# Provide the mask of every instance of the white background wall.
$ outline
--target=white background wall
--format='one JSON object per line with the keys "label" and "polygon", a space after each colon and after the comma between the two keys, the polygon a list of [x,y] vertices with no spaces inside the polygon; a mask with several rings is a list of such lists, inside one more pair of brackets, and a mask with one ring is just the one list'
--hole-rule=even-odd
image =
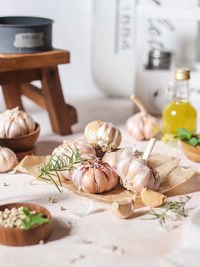
{"label": "white background wall", "polygon": [[40,16],[50,18],[54,20],[53,29],[53,43],[54,47],[70,50],[71,54],[71,63],[68,65],[62,65],[59,67],[61,80],[65,99],[68,100],[72,98],[92,96],[97,96],[101,94],[93,82],[91,71],[91,35],[92,29],[91,25],[92,13],[92,0],[0,0],[0,16],[15,15]]}

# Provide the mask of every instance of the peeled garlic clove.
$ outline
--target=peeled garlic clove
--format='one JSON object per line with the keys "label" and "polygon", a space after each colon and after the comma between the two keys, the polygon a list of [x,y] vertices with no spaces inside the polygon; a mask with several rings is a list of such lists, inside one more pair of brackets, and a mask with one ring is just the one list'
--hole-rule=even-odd
{"label": "peeled garlic clove", "polygon": [[35,129],[35,123],[32,117],[28,114],[23,111],[19,110],[19,108],[14,108],[16,109],[9,109],[4,112],[0,114],[0,137],[2,138],[7,137],[12,138],[25,135],[34,131]]}
{"label": "peeled garlic clove", "polygon": [[146,188],[144,188],[141,192],[140,197],[141,195],[142,202],[143,202],[145,206],[152,207],[159,207],[163,205],[166,201],[166,196],[161,193],[150,190]]}
{"label": "peeled garlic clove", "polygon": [[112,204],[112,208],[111,206],[113,214],[119,218],[124,219],[129,218],[134,212],[134,201],[132,200],[128,201],[122,202],[113,202]]}
{"label": "peeled garlic clove", "polygon": [[104,152],[113,149],[115,149],[120,145],[121,141],[121,135],[120,131],[116,128],[115,128],[113,124],[108,122],[95,121],[91,121],[85,128],[85,135],[89,143],[93,145],[94,148],[99,149]]}
{"label": "peeled garlic clove", "polygon": [[5,172],[9,171],[18,164],[18,161],[14,152],[10,149],[6,147],[0,147],[0,172]]}

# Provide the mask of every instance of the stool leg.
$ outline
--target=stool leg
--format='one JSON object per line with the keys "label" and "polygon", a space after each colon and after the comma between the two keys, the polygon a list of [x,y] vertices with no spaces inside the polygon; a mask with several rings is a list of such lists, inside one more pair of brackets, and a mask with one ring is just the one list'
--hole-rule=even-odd
{"label": "stool leg", "polygon": [[61,85],[60,81],[57,67],[53,67],[51,68],[43,68],[41,69],[42,89],[47,108],[51,122],[53,130],[57,133],[63,135],[70,134],[72,133],[71,128],[71,123],[69,114],[68,114],[62,91]]}
{"label": "stool leg", "polygon": [[13,108],[18,107],[22,110],[24,110],[23,105],[21,100],[20,89],[20,85],[18,84],[5,84],[7,85],[3,85],[2,88],[3,93],[6,105],[8,109],[12,109]]}

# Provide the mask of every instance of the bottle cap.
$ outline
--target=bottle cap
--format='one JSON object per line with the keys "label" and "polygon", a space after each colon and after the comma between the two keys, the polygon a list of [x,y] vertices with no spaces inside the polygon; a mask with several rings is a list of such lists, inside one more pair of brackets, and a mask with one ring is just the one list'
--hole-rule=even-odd
{"label": "bottle cap", "polygon": [[175,80],[181,81],[184,80],[189,80],[190,78],[190,69],[186,68],[179,68],[175,70]]}

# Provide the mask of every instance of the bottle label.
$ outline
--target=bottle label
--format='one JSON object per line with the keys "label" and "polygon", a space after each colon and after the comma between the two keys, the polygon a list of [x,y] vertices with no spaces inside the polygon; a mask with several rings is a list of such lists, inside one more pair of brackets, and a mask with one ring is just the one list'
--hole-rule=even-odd
{"label": "bottle label", "polygon": [[44,41],[43,40],[44,34],[41,32],[37,32],[39,33],[20,33],[15,35],[15,39],[13,45],[17,48],[27,48],[40,47],[44,45]]}

